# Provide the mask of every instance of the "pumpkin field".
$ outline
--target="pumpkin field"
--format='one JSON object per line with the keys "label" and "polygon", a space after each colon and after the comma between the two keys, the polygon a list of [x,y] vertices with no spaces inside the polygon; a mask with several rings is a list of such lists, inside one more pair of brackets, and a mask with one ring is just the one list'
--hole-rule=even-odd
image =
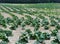
{"label": "pumpkin field", "polygon": [[10,4],[6,3],[5,5],[4,3],[2,4],[1,2],[0,7],[0,44],[60,44],[60,4],[58,3],[45,3],[41,4],[43,3],[37,4]]}

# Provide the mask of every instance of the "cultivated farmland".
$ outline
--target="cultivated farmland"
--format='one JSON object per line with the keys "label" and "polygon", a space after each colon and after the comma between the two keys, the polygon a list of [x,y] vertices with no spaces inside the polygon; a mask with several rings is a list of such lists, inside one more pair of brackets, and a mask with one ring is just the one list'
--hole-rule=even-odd
{"label": "cultivated farmland", "polygon": [[60,44],[60,8],[59,4],[52,4],[54,3],[48,4],[49,3],[45,4],[47,3],[43,4],[0,4],[0,44]]}

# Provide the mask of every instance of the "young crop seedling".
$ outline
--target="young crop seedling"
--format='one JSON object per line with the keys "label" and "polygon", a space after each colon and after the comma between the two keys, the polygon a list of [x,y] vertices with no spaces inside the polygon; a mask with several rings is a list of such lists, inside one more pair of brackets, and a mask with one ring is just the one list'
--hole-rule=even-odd
{"label": "young crop seedling", "polygon": [[51,34],[52,36],[56,36],[58,31],[56,28],[55,30],[51,31],[52,33]]}
{"label": "young crop seedling", "polygon": [[53,26],[56,26],[58,24],[55,20],[51,19],[51,24],[49,25]]}
{"label": "young crop seedling", "polygon": [[12,31],[10,30],[6,30],[0,29],[1,34],[2,33],[5,33],[7,37],[8,36],[12,36]]}
{"label": "young crop seedling", "polygon": [[26,25],[25,22],[22,22],[21,25],[23,27],[27,26]]}
{"label": "young crop seedling", "polygon": [[28,37],[26,33],[23,33],[19,38],[18,42],[15,44],[24,44],[28,43]]}
{"label": "young crop seedling", "polygon": [[38,18],[34,18],[36,19],[33,19],[32,24],[33,27],[38,26],[40,26],[40,20]]}
{"label": "young crop seedling", "polygon": [[49,25],[49,23],[48,19],[44,18],[46,19],[43,19],[41,23],[43,25],[41,26]]}
{"label": "young crop seedling", "polygon": [[6,23],[8,24],[13,22],[13,20],[9,17],[8,16],[5,20]]}
{"label": "young crop seedling", "polygon": [[43,33],[45,36],[45,40],[50,40],[51,35],[48,33]]}
{"label": "young crop seedling", "polygon": [[25,19],[25,23],[28,25],[30,25],[32,23],[33,19],[31,16],[26,15],[25,17],[28,19]]}
{"label": "young crop seedling", "polygon": [[48,24],[47,26],[46,24],[44,27],[45,30],[48,30],[49,28]]}
{"label": "young crop seedling", "polygon": [[9,28],[12,30],[16,30],[16,26],[14,25]]}
{"label": "young crop seedling", "polygon": [[51,44],[60,44],[60,42],[57,37],[55,39],[51,41]]}
{"label": "young crop seedling", "polygon": [[56,27],[59,31],[60,28],[60,24],[57,24]]}
{"label": "young crop seedling", "polygon": [[9,42],[8,38],[7,38],[5,33],[0,33],[0,39],[2,39],[4,41]]}

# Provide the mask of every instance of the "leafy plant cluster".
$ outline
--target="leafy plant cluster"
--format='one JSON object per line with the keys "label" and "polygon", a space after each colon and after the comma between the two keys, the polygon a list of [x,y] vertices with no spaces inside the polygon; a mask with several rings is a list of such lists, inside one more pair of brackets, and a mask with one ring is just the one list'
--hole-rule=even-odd
{"label": "leafy plant cluster", "polygon": [[60,33],[57,33],[55,37],[51,42],[51,44],[60,44]]}
{"label": "leafy plant cluster", "polygon": [[4,17],[0,14],[0,25],[4,26],[5,28],[6,26]]}
{"label": "leafy plant cluster", "polygon": [[44,40],[50,40],[51,35],[48,33],[43,33],[39,31],[34,31],[33,33],[30,29],[26,29],[25,31],[20,37],[18,41],[19,42],[15,44],[22,43],[28,43],[28,40],[37,40],[39,43],[43,43]]}
{"label": "leafy plant cluster", "polygon": [[6,30],[0,29],[0,38],[2,41],[9,42],[8,37],[11,36],[12,36],[12,31],[8,30]]}
{"label": "leafy plant cluster", "polygon": [[58,28],[57,28],[52,31],[51,32],[51,36],[55,37],[54,38],[51,42],[51,44],[60,44],[60,33]]}
{"label": "leafy plant cluster", "polygon": [[40,19],[36,18],[35,19],[28,15],[26,15],[26,19],[22,18],[24,19],[21,19],[21,24],[19,24],[23,27],[25,27],[27,25],[33,26],[34,28],[34,30],[38,30],[40,26]]}
{"label": "leafy plant cluster", "polygon": [[[50,23],[49,23],[48,19],[43,19],[42,22],[39,21],[41,20],[37,18],[33,19],[32,20],[31,17],[27,18],[29,19],[30,18],[31,20],[30,21],[28,20],[28,21],[31,23],[26,25],[30,25],[30,24],[34,27],[36,28],[34,29],[39,29],[40,25],[40,23],[43,24],[41,25],[45,27],[43,28],[47,30],[48,28],[49,30],[49,24],[51,26],[55,26],[55,28],[52,32],[51,30],[51,34],[47,33],[43,33],[38,30],[37,30],[33,32],[29,29],[26,29],[24,33],[23,32],[22,37],[21,35],[17,43],[15,44],[19,44],[19,43],[23,44],[28,43],[28,40],[36,40],[40,43],[41,43],[45,40],[50,40],[51,37],[54,36],[56,37],[59,29],[60,29],[60,25],[58,24],[59,23],[54,20],[55,18],[55,16],[53,20],[52,18]],[[51,44],[59,44],[60,43],[58,39],[56,39],[52,41]],[[23,43],[23,41],[24,41],[24,42]],[[56,41],[56,42],[55,43],[55,41]]]}

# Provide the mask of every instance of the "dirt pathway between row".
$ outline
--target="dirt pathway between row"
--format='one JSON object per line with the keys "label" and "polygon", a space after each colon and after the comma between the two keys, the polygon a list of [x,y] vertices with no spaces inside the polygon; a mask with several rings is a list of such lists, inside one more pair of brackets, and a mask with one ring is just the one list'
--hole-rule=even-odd
{"label": "dirt pathway between row", "polygon": [[10,42],[7,44],[14,44],[19,40],[19,36],[20,36],[22,31],[21,27],[19,27],[15,30],[13,30],[12,34],[13,32],[13,36],[11,37],[9,37]]}
{"label": "dirt pathway between row", "polygon": [[11,19],[12,17],[12,16],[5,12],[2,13],[1,11],[1,15],[5,17],[4,18],[10,17]]}

